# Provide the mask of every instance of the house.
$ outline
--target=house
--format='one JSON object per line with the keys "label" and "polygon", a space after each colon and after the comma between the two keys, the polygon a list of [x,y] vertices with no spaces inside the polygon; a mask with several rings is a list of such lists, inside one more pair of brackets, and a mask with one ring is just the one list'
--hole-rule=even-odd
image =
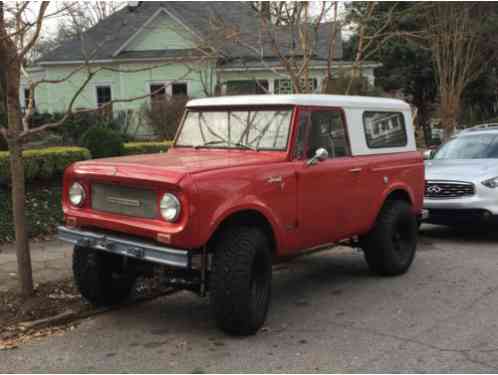
{"label": "house", "polygon": [[[80,37],[66,42],[40,59],[30,71],[32,81],[42,80],[55,81],[59,83],[42,83],[36,88],[34,101],[38,112],[61,112],[67,108],[72,98],[88,77],[88,66],[92,72],[92,77],[74,103],[73,108],[96,108],[113,100],[112,110],[137,110],[151,101],[162,100],[165,96],[186,95],[190,97],[199,97],[220,94],[265,93],[283,94],[292,93],[293,87],[269,36],[262,28],[259,15],[248,2],[132,2],[87,31]],[[300,83],[319,93],[326,74],[330,35],[332,28],[330,23],[322,23],[316,34],[307,82]],[[283,55],[299,59],[299,50],[296,46],[296,32],[285,28],[280,28],[271,34]],[[332,69],[337,72],[351,68],[351,62],[342,61],[342,37],[339,30],[336,39]],[[373,86],[374,80],[374,70],[379,64],[365,62],[361,68],[361,73]],[[20,91],[21,103],[27,103],[29,98],[28,82],[24,81]]]}

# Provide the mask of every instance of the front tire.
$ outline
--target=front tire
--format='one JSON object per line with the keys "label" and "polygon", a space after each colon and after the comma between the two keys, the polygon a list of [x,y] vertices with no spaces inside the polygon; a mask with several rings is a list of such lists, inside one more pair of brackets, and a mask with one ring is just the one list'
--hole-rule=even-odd
{"label": "front tire", "polygon": [[75,283],[82,296],[95,306],[106,306],[118,304],[127,299],[130,294],[136,278],[135,273],[131,267],[124,268],[122,256],[102,252],[97,250],[75,246],[73,254],[73,271]]}
{"label": "front tire", "polygon": [[271,294],[272,259],[267,237],[260,229],[252,227],[238,226],[227,229],[220,237],[215,246],[213,260],[213,268],[210,281],[210,299],[218,327],[227,333],[234,335],[247,335],[254,334],[264,324],[268,310]]}
{"label": "front tire", "polygon": [[403,274],[408,270],[414,259],[416,251],[418,230],[416,216],[413,212],[411,206],[407,202],[398,200],[387,201],[381,211],[374,227],[366,237],[362,239],[362,245],[366,261],[370,269],[377,274],[385,276],[393,276]]}

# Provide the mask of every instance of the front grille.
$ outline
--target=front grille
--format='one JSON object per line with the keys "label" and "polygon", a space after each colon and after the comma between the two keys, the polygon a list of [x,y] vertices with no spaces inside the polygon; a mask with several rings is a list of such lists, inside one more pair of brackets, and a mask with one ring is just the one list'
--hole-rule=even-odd
{"label": "front grille", "polygon": [[434,181],[426,181],[425,188],[425,197],[429,198],[438,199],[461,198],[459,197],[473,196],[475,193],[475,188],[474,184],[465,182]]}
{"label": "front grille", "polygon": [[150,190],[135,188],[112,184],[93,184],[91,197],[92,209],[112,213],[123,215],[146,218],[157,218],[157,196],[155,192]]}

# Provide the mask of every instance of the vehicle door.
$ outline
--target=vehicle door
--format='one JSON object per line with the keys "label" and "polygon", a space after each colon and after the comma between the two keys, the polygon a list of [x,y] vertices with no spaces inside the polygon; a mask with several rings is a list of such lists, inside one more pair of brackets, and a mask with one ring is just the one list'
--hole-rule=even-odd
{"label": "vehicle door", "polygon": [[[346,219],[351,210],[355,210],[355,185],[361,169],[357,167],[354,159],[351,155],[351,150],[343,110],[336,108],[320,108],[314,107],[303,109],[300,113],[301,118],[306,118],[306,131],[298,131],[295,147],[296,151],[296,165],[298,196],[298,230],[302,248],[308,248],[333,242],[346,237],[350,230],[350,221]],[[322,161],[311,162],[316,152],[320,147],[327,151],[328,157]]]}

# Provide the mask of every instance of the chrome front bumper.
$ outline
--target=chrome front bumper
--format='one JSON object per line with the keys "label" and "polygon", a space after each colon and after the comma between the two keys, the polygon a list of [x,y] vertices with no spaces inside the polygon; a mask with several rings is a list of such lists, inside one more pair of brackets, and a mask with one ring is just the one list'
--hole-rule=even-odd
{"label": "chrome front bumper", "polygon": [[139,239],[125,236],[126,235],[102,233],[94,231],[86,231],[59,226],[58,229],[58,238],[63,241],[71,243],[78,246],[90,248],[128,257],[134,258],[155,263],[182,268],[189,268],[191,261],[189,251],[176,249],[155,245]]}

